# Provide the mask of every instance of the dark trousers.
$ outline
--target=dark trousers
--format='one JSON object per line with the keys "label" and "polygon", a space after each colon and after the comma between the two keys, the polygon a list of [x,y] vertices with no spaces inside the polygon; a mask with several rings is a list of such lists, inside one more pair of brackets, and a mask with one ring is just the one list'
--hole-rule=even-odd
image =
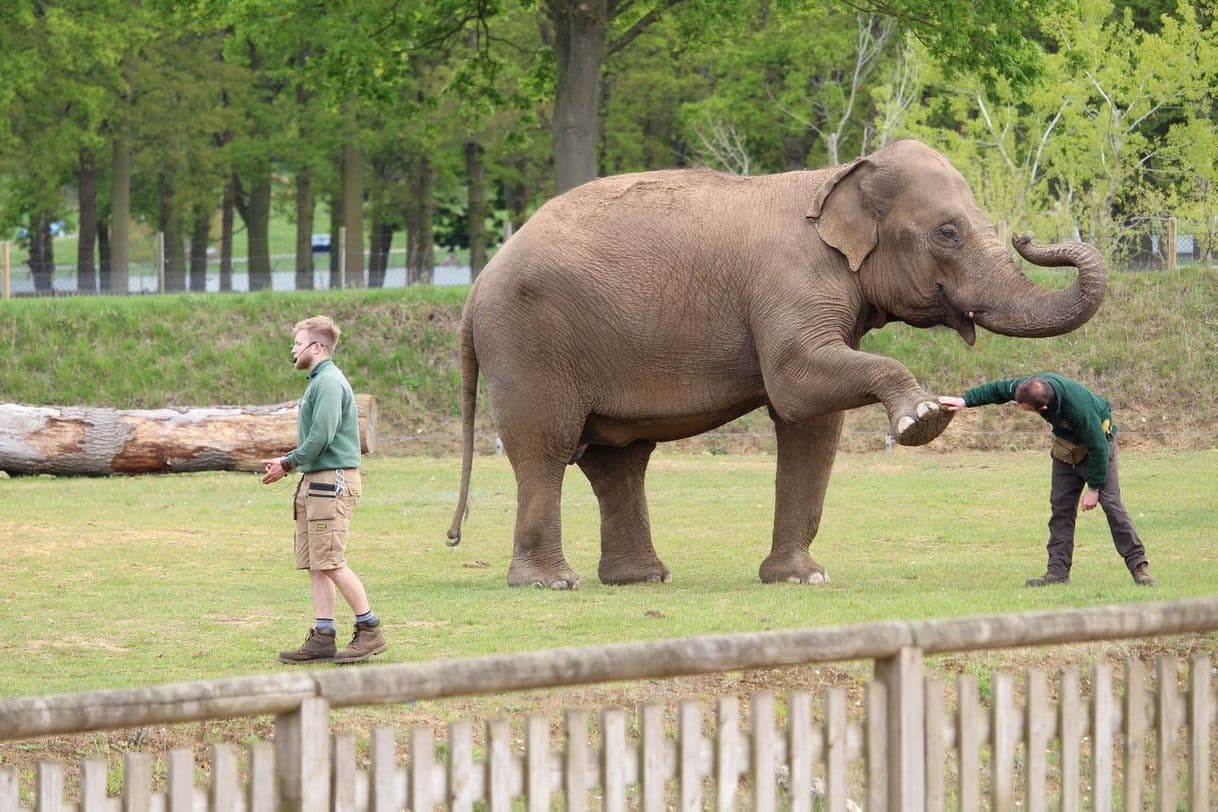
{"label": "dark trousers", "polygon": [[[1076,519],[1081,493],[1086,486],[1087,458],[1074,466],[1053,458],[1052,464],[1051,492],[1050,497],[1052,512],[1049,522],[1048,567],[1049,572],[1067,573],[1071,570]],[[1117,446],[1115,440],[1109,440],[1110,453],[1106,480],[1099,493],[1099,504],[1105,513],[1116,549],[1131,572],[1147,560],[1143,545],[1121,500],[1117,458]]]}

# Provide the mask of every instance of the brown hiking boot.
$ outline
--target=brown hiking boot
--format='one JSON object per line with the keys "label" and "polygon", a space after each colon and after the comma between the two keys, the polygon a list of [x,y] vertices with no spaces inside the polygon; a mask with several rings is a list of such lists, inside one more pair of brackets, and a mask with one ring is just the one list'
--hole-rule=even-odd
{"label": "brown hiking boot", "polygon": [[335,657],[336,647],[336,632],[332,630],[322,630],[311,628],[305,641],[298,649],[281,651],[278,656],[279,661],[286,664],[295,664],[316,661],[329,661]]}
{"label": "brown hiking boot", "polygon": [[1070,583],[1069,572],[1061,572],[1049,570],[1042,576],[1038,578],[1033,578],[1025,580],[1025,586],[1030,587],[1041,587],[1053,585],[1065,585]]}
{"label": "brown hiking boot", "polygon": [[1157,586],[1158,580],[1148,572],[1148,564],[1144,562],[1136,567],[1132,572],[1132,577],[1135,583],[1141,586],[1146,586],[1150,587]]}
{"label": "brown hiking boot", "polygon": [[382,636],[379,623],[375,626],[370,626],[364,623],[356,623],[353,637],[349,645],[337,652],[333,661],[338,664],[347,664],[361,661],[371,656],[381,653],[387,649],[387,644]]}

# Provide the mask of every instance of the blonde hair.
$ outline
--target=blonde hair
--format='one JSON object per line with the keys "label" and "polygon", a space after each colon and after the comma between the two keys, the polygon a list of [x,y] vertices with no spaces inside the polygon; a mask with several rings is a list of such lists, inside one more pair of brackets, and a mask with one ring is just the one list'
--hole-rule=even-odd
{"label": "blonde hair", "polygon": [[332,353],[336,350],[341,334],[341,330],[329,316],[318,315],[303,320],[296,323],[293,329],[293,334],[306,330],[309,340],[319,342],[328,353]]}

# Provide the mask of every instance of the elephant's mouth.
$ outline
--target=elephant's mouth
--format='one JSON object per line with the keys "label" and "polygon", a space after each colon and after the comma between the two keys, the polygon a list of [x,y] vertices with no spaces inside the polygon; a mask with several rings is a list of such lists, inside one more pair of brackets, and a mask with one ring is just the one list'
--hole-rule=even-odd
{"label": "elephant's mouth", "polygon": [[944,321],[945,325],[956,331],[969,346],[974,346],[976,338],[975,316],[979,311],[970,310],[966,312],[959,309],[953,304],[941,286],[938,286],[938,294],[942,304],[943,310],[947,315]]}

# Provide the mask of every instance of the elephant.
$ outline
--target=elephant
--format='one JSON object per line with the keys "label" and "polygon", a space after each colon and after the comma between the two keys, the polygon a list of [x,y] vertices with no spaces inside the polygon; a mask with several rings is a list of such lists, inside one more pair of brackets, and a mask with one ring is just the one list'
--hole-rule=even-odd
{"label": "elephant", "polygon": [[1013,237],[1015,251],[1035,265],[1075,267],[1070,286],[1056,291],[1036,285],[1021,271],[976,202],[966,181],[941,153],[916,140],[901,139],[841,167],[744,177],[700,169],[661,170],[598,178],[547,201],[477,275],[463,308],[459,332],[463,449],[457,509],[447,534],[450,546],[459,543],[469,497],[478,375],[485,376],[494,422],[517,481],[517,506],[508,584],[574,589],[582,582],[563,555],[559,501],[566,466],[576,464],[588,478],[600,508],[599,580],[607,585],[671,581],[671,573],[653,547],[644,479],[655,444],[703,433],[764,405],[777,433],[776,478],[771,550],[759,567],[761,582],[826,583],[828,574],[810,555],[846,410],[882,402],[895,440],[904,445],[926,444],[942,432],[952,417],[898,360],[860,351],[861,336],[894,320],[922,328],[947,325],[972,346],[977,325],[998,334],[1027,337],[1056,336],[1081,326],[1098,310],[1107,284],[1107,267],[1095,247],[1076,241],[1036,246],[1030,234]]}

